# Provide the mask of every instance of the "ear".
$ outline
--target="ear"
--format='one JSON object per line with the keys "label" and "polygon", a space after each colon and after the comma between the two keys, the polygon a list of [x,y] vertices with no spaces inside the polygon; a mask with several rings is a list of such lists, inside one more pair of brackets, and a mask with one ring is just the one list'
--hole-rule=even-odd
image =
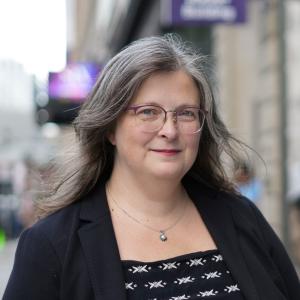
{"label": "ear", "polygon": [[112,131],[107,134],[107,138],[110,142],[111,144],[115,146],[115,133]]}

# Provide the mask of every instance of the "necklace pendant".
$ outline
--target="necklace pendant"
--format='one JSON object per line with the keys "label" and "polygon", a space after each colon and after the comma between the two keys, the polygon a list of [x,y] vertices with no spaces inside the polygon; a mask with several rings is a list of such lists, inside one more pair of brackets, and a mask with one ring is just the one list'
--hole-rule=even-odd
{"label": "necklace pendant", "polygon": [[167,241],[167,236],[166,236],[164,231],[160,231],[160,240],[163,242]]}

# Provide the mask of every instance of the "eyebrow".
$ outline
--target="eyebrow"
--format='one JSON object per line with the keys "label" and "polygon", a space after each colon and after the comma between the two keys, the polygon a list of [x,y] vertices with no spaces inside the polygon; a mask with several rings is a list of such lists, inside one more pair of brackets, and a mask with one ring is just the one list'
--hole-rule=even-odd
{"label": "eyebrow", "polygon": [[[138,103],[134,104],[133,106],[150,105],[156,106],[163,107],[160,103],[152,101],[148,101],[150,102]],[[197,107],[201,108],[200,103],[199,104],[184,103],[180,104],[180,105],[175,108],[178,109],[176,108],[190,107]]]}

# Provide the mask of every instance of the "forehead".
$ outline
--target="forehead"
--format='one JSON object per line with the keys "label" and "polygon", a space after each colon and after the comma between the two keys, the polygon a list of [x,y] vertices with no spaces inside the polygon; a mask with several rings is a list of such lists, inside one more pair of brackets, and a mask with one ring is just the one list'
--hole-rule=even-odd
{"label": "forehead", "polygon": [[135,94],[133,99],[132,104],[139,104],[150,103],[163,105],[170,106],[186,104],[189,105],[200,105],[200,93],[196,83],[192,77],[182,70],[177,71],[163,72],[158,72],[154,73],[143,82],[140,87]]}

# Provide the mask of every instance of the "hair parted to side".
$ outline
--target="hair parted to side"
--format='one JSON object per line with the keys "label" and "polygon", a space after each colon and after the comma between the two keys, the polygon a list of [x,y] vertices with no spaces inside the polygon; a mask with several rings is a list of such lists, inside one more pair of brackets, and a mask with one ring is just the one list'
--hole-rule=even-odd
{"label": "hair parted to side", "polygon": [[194,164],[188,174],[197,180],[213,188],[228,191],[234,191],[233,185],[227,177],[221,159],[221,154],[226,153],[234,162],[238,159],[234,145],[240,144],[228,131],[218,115],[212,89],[204,70],[206,63],[206,58],[180,39],[177,35],[168,34],[162,37],[150,37],[141,39],[132,43],[112,58],[103,69],[90,95],[81,108],[77,118],[74,122],[75,131],[78,138],[70,160],[66,161],[51,177],[48,185],[52,187],[37,203],[37,216],[42,217],[48,215],[80,199],[92,189],[99,179],[107,180],[112,172],[114,157],[114,148],[107,138],[108,134],[113,131],[116,121],[123,112],[144,80],[154,73],[160,71],[170,71],[183,70],[195,80],[200,92],[200,105],[208,111],[201,137],[198,155]]}

